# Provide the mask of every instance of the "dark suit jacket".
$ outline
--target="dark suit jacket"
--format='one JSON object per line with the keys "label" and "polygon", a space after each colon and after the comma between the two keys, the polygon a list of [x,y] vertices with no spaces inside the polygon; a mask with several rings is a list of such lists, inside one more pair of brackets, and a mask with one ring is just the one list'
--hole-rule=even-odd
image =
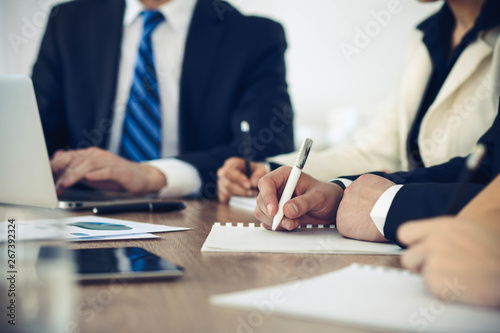
{"label": "dark suit jacket", "polygon": [[[186,42],[180,85],[179,120],[179,158],[195,166],[203,181],[203,194],[211,197],[216,195],[216,171],[228,157],[242,155],[240,123],[244,119],[250,123],[253,142],[251,153],[256,160],[291,151],[293,147],[293,114],[286,84],[284,54],[286,47],[285,35],[281,25],[268,19],[244,16],[225,2],[209,0],[199,0],[195,7]],[[124,0],[79,0],[53,7],[32,76],[49,153],[59,149],[73,149],[91,146],[107,147],[113,115],[112,111],[116,90],[122,38],[123,19],[125,4]]]}
{"label": "dark suit jacket", "polygon": [[[409,220],[433,217],[446,214],[446,210],[459,186],[458,182],[465,167],[466,158],[457,157],[443,164],[427,168],[423,167],[407,172],[399,172],[388,174],[377,172],[372,173],[386,178],[397,184],[404,184],[395,197],[389,211],[384,229],[385,237],[392,241],[397,242],[396,233],[399,226]],[[500,173],[500,113],[496,118],[491,128],[478,140],[486,146],[487,152],[478,169],[467,186],[460,207],[464,206]],[[357,176],[342,177],[354,180]],[[494,200],[500,200],[500,198],[494,198]]]}

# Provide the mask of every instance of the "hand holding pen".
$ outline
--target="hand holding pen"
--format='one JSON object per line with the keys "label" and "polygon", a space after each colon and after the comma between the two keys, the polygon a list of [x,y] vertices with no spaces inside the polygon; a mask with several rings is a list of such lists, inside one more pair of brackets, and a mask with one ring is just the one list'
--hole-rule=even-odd
{"label": "hand holding pen", "polygon": [[282,197],[284,202],[282,206],[283,217],[280,221],[276,230],[291,230],[307,224],[318,225],[326,225],[335,223],[337,209],[343,194],[342,188],[336,184],[327,182],[322,182],[317,180],[305,173],[301,173],[299,177],[292,195],[292,199],[286,200],[288,196],[283,195],[287,183],[293,184],[295,176],[290,177],[293,168],[287,167],[282,167],[263,177],[259,183],[259,195],[257,198],[257,206],[255,210],[255,216],[263,225],[266,229],[271,229],[273,220],[278,213],[279,209],[279,205],[278,200]]}
{"label": "hand holding pen", "polygon": [[283,209],[285,204],[290,200],[294,192],[300,176],[301,176],[302,170],[305,165],[308,156],[313,142],[310,138],[306,138],[300,150],[295,163],[291,171],[284,188],[279,201],[278,210],[275,216],[273,217],[272,230],[275,231],[278,226],[281,222],[284,215]]}
{"label": "hand holding pen", "polygon": [[221,168],[218,169],[217,174],[218,200],[222,203],[227,204],[231,196],[255,197],[258,193],[257,188],[257,184],[261,177],[269,172],[264,162],[254,162],[252,157],[254,150],[251,145],[250,126],[247,121],[241,121],[240,127],[242,138],[241,144],[238,146],[238,150],[242,157],[232,157],[226,160]]}

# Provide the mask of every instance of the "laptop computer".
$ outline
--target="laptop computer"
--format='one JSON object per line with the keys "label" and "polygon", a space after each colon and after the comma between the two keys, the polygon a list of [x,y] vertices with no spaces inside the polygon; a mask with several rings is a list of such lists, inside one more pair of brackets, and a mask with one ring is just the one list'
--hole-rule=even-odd
{"label": "laptop computer", "polygon": [[82,190],[68,189],[62,197],[58,198],[56,192],[48,154],[46,146],[33,86],[30,78],[24,75],[0,75],[0,203],[40,207],[68,209],[72,210],[120,204],[155,201],[153,195],[138,197],[127,193],[90,190]]}

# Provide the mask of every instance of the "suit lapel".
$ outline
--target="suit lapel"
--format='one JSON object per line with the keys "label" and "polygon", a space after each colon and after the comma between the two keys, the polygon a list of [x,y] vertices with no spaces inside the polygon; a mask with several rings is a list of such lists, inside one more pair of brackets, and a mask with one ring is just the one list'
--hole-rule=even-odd
{"label": "suit lapel", "polygon": [[180,99],[179,108],[180,130],[180,143],[181,151],[189,134],[186,125],[188,122],[193,121],[193,117],[190,113],[201,109],[206,96],[208,84],[216,69],[214,65],[216,61],[224,35],[223,22],[218,19],[212,1],[202,0],[198,0],[193,13],[186,41],[181,75],[180,84]]}
{"label": "suit lapel", "polygon": [[88,110],[94,113],[94,128],[102,131],[103,139],[99,145],[102,149],[107,146],[113,113],[113,104],[116,92],[120,59],[123,25],[123,18],[125,6],[124,0],[102,0],[98,5],[95,11],[95,15],[89,23],[88,29],[90,38],[90,44],[93,49],[91,54],[92,74],[91,80],[92,80],[94,100],[96,101],[95,110]]}
{"label": "suit lapel", "polygon": [[[400,116],[400,131],[405,134],[401,136],[402,142],[406,142],[408,132],[413,123],[425,92],[426,87],[430,76],[432,72],[432,62],[426,47],[419,38],[417,47],[411,49],[412,58],[411,62],[405,63],[405,72],[402,78],[401,85],[399,85],[405,89],[401,89],[401,96],[402,106],[404,109]],[[402,147],[406,147],[404,143]]]}
{"label": "suit lapel", "polygon": [[467,81],[472,74],[474,74],[481,62],[492,53],[493,48],[481,38],[478,38],[476,42],[467,47],[457,61],[443,85],[434,102],[429,109],[428,112],[429,113],[436,109],[466,81]]}

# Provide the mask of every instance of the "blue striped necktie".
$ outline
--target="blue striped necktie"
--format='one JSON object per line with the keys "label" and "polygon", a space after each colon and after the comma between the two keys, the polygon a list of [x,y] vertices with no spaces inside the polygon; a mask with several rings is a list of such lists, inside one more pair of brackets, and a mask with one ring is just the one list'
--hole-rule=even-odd
{"label": "blue striped necktie", "polygon": [[119,154],[123,157],[136,162],[161,158],[161,153],[162,132],[161,129],[161,111],[160,100],[158,90],[158,82],[154,62],[151,35],[154,30],[161,22],[165,20],[164,16],[158,11],[145,11],[140,14],[144,17],[144,24],[142,37],[140,41],[135,71],[132,83],[123,124],[123,129]]}

